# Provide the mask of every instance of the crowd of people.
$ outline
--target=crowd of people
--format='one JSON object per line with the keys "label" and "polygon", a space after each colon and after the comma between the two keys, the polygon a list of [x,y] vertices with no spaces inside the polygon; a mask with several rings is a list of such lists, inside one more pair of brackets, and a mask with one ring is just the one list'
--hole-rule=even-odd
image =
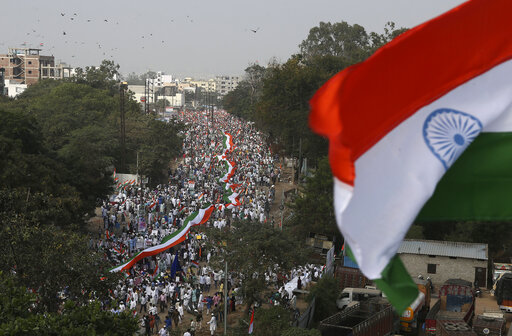
{"label": "crowd of people", "polygon": [[[269,210],[275,198],[275,186],[281,175],[279,157],[271,152],[262,135],[249,124],[222,111],[216,111],[212,121],[204,114],[196,111],[180,114],[179,119],[186,127],[183,133],[183,156],[177,159],[173,168],[169,170],[169,183],[152,189],[145,187],[130,187],[121,189],[113,199],[105,202],[102,207],[103,226],[99,230],[98,239],[91,241],[91,248],[101,250],[113,266],[121,264],[146,248],[160,244],[162,240],[180,229],[190,215],[207,204],[216,206],[204,226],[218,228],[229,227],[234,220],[245,219],[275,224]],[[225,289],[225,273],[210,267],[210,258],[215,251],[207,249],[207,235],[203,234],[188,234],[183,241],[161,253],[144,258],[125,271],[126,277],[112,292],[112,301],[102,303],[116,313],[129,309],[134,315],[142,315],[142,331],[148,335],[154,334],[165,335],[175,326],[188,329],[190,335],[203,328],[208,328],[213,336],[219,323],[224,320],[224,304],[229,312],[235,311],[237,305],[243,302],[238,292],[240,278],[228,273]],[[297,278],[304,285],[318,274],[318,269],[308,265],[285,277],[279,292],[288,292],[287,300],[293,301],[293,293],[289,294],[290,283]],[[226,176],[226,168],[219,158],[222,154],[227,162],[234,163],[235,169],[228,177],[231,188],[237,195],[237,206],[222,206],[226,187],[220,180]],[[278,288],[276,274],[268,273],[268,281]],[[185,311],[193,318],[185,322]],[[225,142],[230,140],[229,148],[225,151]],[[232,138],[226,140],[226,134]]]}

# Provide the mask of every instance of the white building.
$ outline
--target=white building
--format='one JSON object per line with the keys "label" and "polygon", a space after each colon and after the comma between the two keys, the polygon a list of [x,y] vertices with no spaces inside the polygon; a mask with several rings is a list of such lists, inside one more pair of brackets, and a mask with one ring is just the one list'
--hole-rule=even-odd
{"label": "white building", "polygon": [[143,103],[142,98],[145,97],[145,86],[143,85],[128,85],[128,90],[134,93],[134,97],[137,102],[142,103]]}
{"label": "white building", "polygon": [[216,84],[216,89],[219,95],[225,95],[229,92],[234,90],[238,85],[241,80],[241,77],[237,76],[216,76],[215,80]]}
{"label": "white building", "polygon": [[157,72],[156,76],[152,81],[155,87],[162,87],[170,84],[175,82],[172,75],[166,75],[162,72]]}
{"label": "white building", "polygon": [[9,97],[13,98],[24,91],[27,87],[27,84],[22,84],[18,83],[21,81],[17,80],[11,80],[7,79],[3,82],[5,83],[5,87],[6,93]]}
{"label": "white building", "polygon": [[433,284],[438,285],[442,284],[449,279],[462,279],[473,283],[478,282],[479,286],[486,287],[487,282],[488,244],[459,242],[426,240],[413,240],[405,239],[401,244],[397,253],[411,276],[416,278],[420,275],[431,278]]}
{"label": "white building", "polygon": [[168,96],[157,96],[157,101],[165,99],[169,102],[169,106],[174,107],[183,107],[185,103],[185,95],[182,93],[176,93],[176,95]]}

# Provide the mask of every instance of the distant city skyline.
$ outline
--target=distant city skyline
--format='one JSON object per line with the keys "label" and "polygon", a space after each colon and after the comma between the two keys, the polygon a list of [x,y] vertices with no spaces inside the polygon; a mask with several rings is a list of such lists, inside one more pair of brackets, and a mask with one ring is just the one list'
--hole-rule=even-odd
{"label": "distant city skyline", "polygon": [[346,21],[350,24],[360,24],[369,32],[374,31],[382,34],[385,22],[394,21],[397,27],[410,28],[442,13],[463,2],[462,0],[442,0],[425,1],[395,0],[386,1],[368,0],[268,1],[251,2],[237,0],[199,1],[178,2],[158,0],[143,2],[130,0],[124,1],[106,1],[90,0],[86,2],[63,0],[48,0],[44,2],[32,1],[5,2],[2,6],[2,25],[5,29],[0,40],[0,53],[6,53],[9,47],[25,47],[42,48],[42,55],[54,55],[57,59],[76,67],[100,64],[103,59],[113,60],[121,66],[120,72],[125,76],[132,72],[139,74],[149,71],[161,71],[178,77],[211,78],[217,75],[242,75],[246,67],[255,62],[264,66],[273,59],[283,63],[293,54],[299,51],[298,45],[307,37],[309,30],[321,22],[335,22]]}

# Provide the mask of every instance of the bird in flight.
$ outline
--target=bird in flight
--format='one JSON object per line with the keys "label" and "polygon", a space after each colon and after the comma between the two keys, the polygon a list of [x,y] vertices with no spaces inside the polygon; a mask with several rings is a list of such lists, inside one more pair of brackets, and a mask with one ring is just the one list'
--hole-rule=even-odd
{"label": "bird in flight", "polygon": [[65,16],[65,13],[61,13],[61,16]]}
{"label": "bird in flight", "polygon": [[91,22],[90,18],[89,20],[88,18],[87,22]]}
{"label": "bird in flight", "polygon": [[66,32],[64,30],[63,35],[66,35]]}
{"label": "bird in flight", "polygon": [[258,28],[254,30],[255,29],[249,29],[254,33],[255,33],[260,29],[258,26]]}
{"label": "bird in flight", "polygon": [[106,19],[104,19],[104,22],[108,22],[108,20]]}

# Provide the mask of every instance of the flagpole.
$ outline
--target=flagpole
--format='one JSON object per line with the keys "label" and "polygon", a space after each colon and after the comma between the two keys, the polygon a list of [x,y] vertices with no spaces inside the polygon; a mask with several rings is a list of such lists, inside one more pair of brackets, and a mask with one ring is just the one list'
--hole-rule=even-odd
{"label": "flagpole", "polygon": [[225,270],[224,289],[224,335],[227,335],[227,269],[228,271],[227,264],[227,260],[225,263]]}

